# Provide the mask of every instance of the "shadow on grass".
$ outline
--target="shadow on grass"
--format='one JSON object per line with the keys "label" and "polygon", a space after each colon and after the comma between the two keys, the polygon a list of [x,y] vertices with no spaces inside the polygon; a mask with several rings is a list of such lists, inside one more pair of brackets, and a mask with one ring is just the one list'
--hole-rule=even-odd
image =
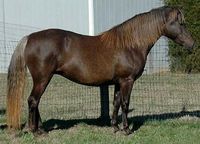
{"label": "shadow on grass", "polygon": [[[100,118],[96,119],[80,119],[68,120],[50,119],[43,123],[43,127],[46,132],[47,132],[58,129],[68,129],[72,127],[77,124],[82,123],[86,123],[84,124],[99,126],[99,127],[110,126],[110,119],[108,118]],[[129,118],[129,124],[132,124],[133,126],[132,131],[136,131],[137,130],[147,121],[152,120],[163,120],[179,118],[185,116],[196,117],[200,118],[200,111],[193,111],[189,112],[185,111],[181,111],[183,112],[171,113],[167,113],[155,115],[151,115],[137,116]]]}
{"label": "shadow on grass", "polygon": [[146,122],[150,120],[159,120],[159,121],[171,119],[182,118],[180,117],[187,116],[200,118],[200,111],[180,111],[182,112],[172,113],[168,113],[158,114],[152,115],[138,116],[130,118],[129,121],[130,124],[134,124],[133,125],[132,131],[136,131],[137,130]]}
{"label": "shadow on grass", "polygon": [[[96,119],[79,119],[67,120],[51,119],[44,122],[43,123],[43,127],[46,132],[59,129],[68,129],[80,123],[84,123],[88,125],[93,125],[101,127],[110,126],[110,118],[98,118]],[[151,115],[137,116],[129,118],[129,124],[133,125],[132,131],[136,131],[137,130],[146,122],[150,120],[163,120],[180,118],[184,116],[187,116],[200,118],[200,111],[181,111],[183,112],[171,113],[167,113]],[[7,126],[6,124],[2,124],[1,126],[0,124],[0,130],[3,130],[7,128]],[[5,115],[5,110],[0,110],[0,114],[3,115]],[[121,116],[118,117],[119,121],[120,123],[121,121]],[[23,126],[24,128],[24,125]]]}
{"label": "shadow on grass", "polygon": [[0,126],[0,130],[4,130],[7,129],[7,125],[5,124],[1,125]]}
{"label": "shadow on grass", "polygon": [[110,126],[110,119],[108,118],[99,118],[95,119],[79,119],[67,120],[51,119],[44,122],[43,123],[43,127],[46,132],[47,132],[58,129],[68,129],[80,123],[84,123],[88,125],[93,125],[101,127],[108,126]]}
{"label": "shadow on grass", "polygon": [[5,109],[0,109],[0,115],[5,115],[6,111]]}
{"label": "shadow on grass", "polygon": [[[6,110],[4,109],[0,109],[0,116],[5,116],[6,112]],[[7,128],[7,125],[5,124],[0,124],[0,130],[3,130]]]}

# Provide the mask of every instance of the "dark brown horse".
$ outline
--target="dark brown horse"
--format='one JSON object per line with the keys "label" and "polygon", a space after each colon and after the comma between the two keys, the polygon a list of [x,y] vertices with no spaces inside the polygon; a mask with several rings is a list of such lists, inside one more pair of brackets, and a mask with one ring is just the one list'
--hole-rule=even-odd
{"label": "dark brown horse", "polygon": [[183,15],[179,9],[171,7],[162,7],[160,8],[151,10],[150,12],[140,14],[109,30],[97,36],[87,36],[78,34],[68,31],[57,29],[50,29],[34,33],[24,37],[19,43],[12,57],[8,73],[7,115],[7,123],[10,128],[20,128],[20,123],[21,105],[23,92],[25,84],[26,69],[27,67],[33,79],[33,88],[28,99],[29,112],[28,125],[29,129],[34,132],[39,130],[42,124],[38,108],[41,97],[54,74],[59,74],[75,82],[86,85],[97,86],[107,84],[111,84],[115,85],[114,98],[114,109],[111,123],[116,132],[119,129],[117,121],[118,110],[121,106],[122,112],[123,129],[128,135],[130,131],[127,120],[130,95],[135,80],[139,78],[143,72],[147,57],[149,52],[155,43],[161,36],[165,36],[173,40],[173,41],[190,49],[194,46],[194,41],[183,25],[184,19]]}

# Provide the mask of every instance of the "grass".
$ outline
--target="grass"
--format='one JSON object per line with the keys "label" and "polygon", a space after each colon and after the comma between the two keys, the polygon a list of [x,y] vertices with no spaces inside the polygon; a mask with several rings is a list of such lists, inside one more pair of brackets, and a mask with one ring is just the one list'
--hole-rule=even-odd
{"label": "grass", "polygon": [[20,131],[14,132],[10,132],[7,130],[0,130],[0,143],[3,144],[62,144],[80,144],[78,143],[85,144],[102,144],[106,143],[117,144],[172,144],[189,144],[187,143],[195,144],[199,144],[200,126],[200,120],[188,121],[177,119],[173,120],[159,121],[148,121],[143,124],[137,131],[132,134],[128,136],[123,135],[121,132],[113,133],[112,128],[106,126],[102,126],[90,125],[83,123],[79,123],[70,128],[66,129],[59,129],[51,131],[46,135],[42,136],[35,136],[31,133],[24,133]]}
{"label": "grass", "polygon": [[[170,113],[181,111],[195,111],[200,109],[200,104],[199,106],[200,98],[199,96],[200,92],[199,88],[200,86],[200,74],[194,74],[188,75],[184,74],[180,74],[162,73],[164,74],[143,75],[135,84],[132,93],[130,101],[130,107],[133,111],[129,113],[129,116],[136,116],[140,115]],[[100,91],[98,87],[89,87],[76,84],[69,81],[58,76],[55,76],[52,80],[47,90],[43,96],[41,100],[40,108],[43,116],[48,119],[53,117],[66,119],[73,118],[95,118],[100,116]],[[110,115],[112,112],[112,106],[114,86],[110,86],[109,89],[110,111]]]}
{"label": "grass", "polygon": [[[130,108],[131,110],[129,114],[130,117],[144,115],[159,115],[165,113],[175,113],[183,111],[195,112],[200,109],[200,96],[199,98],[200,91],[199,86],[200,88],[200,74],[176,74],[165,72],[164,73],[160,73],[148,75],[143,75],[135,84],[132,93],[130,101]],[[60,119],[68,119],[91,118],[96,118],[100,116],[100,91],[98,87],[91,87],[79,85],[69,81],[59,76],[54,76],[49,85],[47,89],[42,97],[40,104],[40,109],[41,115],[44,120],[53,118]],[[0,110],[5,110],[6,96],[6,75],[0,74]],[[27,102],[26,100],[31,90],[32,85],[30,76],[28,78],[28,82],[24,99],[24,117],[27,117]],[[113,86],[109,86],[109,90],[110,116],[112,113],[112,107],[113,93],[114,89]]]}
{"label": "grass", "polygon": [[[195,144],[199,144],[200,126],[200,111],[199,98],[200,74],[193,74],[189,75],[183,74],[159,73],[158,74],[144,75],[135,83],[131,98],[130,109],[133,110],[129,112],[130,123],[137,130],[133,135],[125,136],[120,132],[114,134],[113,129],[108,126],[104,126],[96,122],[95,118],[100,117],[100,92],[98,87],[90,87],[78,85],[60,77],[55,76],[52,80],[41,100],[40,109],[42,118],[47,129],[52,128],[47,135],[35,137],[32,133],[24,133],[21,131],[11,132],[4,128],[5,124],[6,80],[6,75],[0,75],[0,127],[0,144],[52,144],[63,144],[68,143],[73,144],[82,143],[90,144],[97,143],[146,144],[161,144],[186,144],[190,143]],[[29,94],[31,89],[31,79],[29,76],[24,103],[24,120],[27,120],[27,105],[26,98]],[[112,113],[113,85],[109,88],[110,108]],[[153,118],[157,118],[161,121],[155,120],[149,120]],[[194,116],[198,117],[195,119],[192,117]]]}

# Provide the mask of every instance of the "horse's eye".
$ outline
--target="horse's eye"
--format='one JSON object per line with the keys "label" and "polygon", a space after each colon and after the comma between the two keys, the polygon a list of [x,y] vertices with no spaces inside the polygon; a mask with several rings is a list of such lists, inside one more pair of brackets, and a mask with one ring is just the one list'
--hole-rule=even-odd
{"label": "horse's eye", "polygon": [[170,25],[174,25],[176,23],[174,21],[170,23]]}
{"label": "horse's eye", "polygon": [[185,27],[185,23],[180,23],[181,26]]}

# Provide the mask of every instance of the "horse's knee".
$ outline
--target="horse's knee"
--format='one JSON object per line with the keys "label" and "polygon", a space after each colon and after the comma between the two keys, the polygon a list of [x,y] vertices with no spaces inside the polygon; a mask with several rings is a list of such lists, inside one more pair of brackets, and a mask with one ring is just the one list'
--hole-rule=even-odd
{"label": "horse's knee", "polygon": [[119,106],[120,104],[120,97],[119,93],[120,92],[116,93],[113,103],[114,106]]}
{"label": "horse's knee", "polygon": [[113,102],[113,106],[116,107],[120,106],[120,100],[114,100]]}

